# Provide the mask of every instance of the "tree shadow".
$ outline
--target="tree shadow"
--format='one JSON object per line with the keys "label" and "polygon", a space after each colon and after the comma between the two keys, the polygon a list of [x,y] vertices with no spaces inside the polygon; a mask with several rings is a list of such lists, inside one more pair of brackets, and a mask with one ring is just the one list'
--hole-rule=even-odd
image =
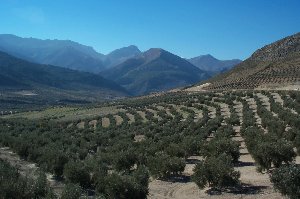
{"label": "tree shadow", "polygon": [[186,159],[186,164],[196,164],[200,162],[201,162],[201,160],[192,158],[193,159]]}
{"label": "tree shadow", "polygon": [[249,184],[242,183],[240,186],[230,187],[228,187],[220,189],[215,188],[211,188],[205,192],[210,195],[220,195],[223,193],[229,193],[237,195],[252,195],[260,193],[265,189],[269,187],[267,186],[256,186]]}
{"label": "tree shadow", "polygon": [[167,177],[159,178],[159,180],[160,180],[168,182],[177,183],[175,182],[180,183],[186,183],[191,182],[191,178],[190,176],[182,175],[171,175]]}
{"label": "tree shadow", "polygon": [[53,175],[51,178],[51,180],[55,180],[57,182],[63,182],[61,183],[65,182],[65,179],[61,176],[57,176]]}
{"label": "tree shadow", "polygon": [[240,152],[240,156],[245,155],[249,155],[249,152]]}
{"label": "tree shadow", "polygon": [[251,166],[255,166],[255,163],[253,162],[242,162],[240,161],[233,166],[238,167],[242,167]]}

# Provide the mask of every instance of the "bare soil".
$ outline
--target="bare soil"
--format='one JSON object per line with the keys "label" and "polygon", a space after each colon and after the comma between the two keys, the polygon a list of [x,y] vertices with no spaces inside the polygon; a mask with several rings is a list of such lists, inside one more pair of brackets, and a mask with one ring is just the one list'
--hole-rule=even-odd
{"label": "bare soil", "polygon": [[109,127],[110,123],[110,122],[109,118],[105,117],[103,118],[102,119],[102,126],[106,128]]}
{"label": "bare soil", "polygon": [[114,115],[114,117],[116,121],[116,125],[118,126],[122,124],[123,122],[123,118],[122,117],[118,115]]}

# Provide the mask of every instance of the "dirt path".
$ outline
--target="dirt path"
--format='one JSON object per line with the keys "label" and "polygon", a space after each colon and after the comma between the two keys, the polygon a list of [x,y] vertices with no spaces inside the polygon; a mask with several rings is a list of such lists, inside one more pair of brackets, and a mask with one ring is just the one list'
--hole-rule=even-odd
{"label": "dirt path", "polygon": [[[34,178],[36,174],[36,172],[39,168],[33,163],[20,159],[20,157],[16,154],[11,151],[8,147],[4,147],[6,148],[0,148],[0,159],[4,160],[10,163],[13,167],[18,168],[21,174],[25,176],[33,177]],[[53,190],[56,195],[61,195],[62,191],[64,187],[64,183],[55,179],[52,174],[48,173],[46,173],[47,179],[49,183],[50,186]]]}

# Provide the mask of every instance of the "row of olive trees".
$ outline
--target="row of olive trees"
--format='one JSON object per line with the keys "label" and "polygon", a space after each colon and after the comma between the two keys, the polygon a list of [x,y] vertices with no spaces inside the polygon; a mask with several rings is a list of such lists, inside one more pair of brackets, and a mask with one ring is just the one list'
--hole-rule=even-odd
{"label": "row of olive trees", "polygon": [[194,169],[194,173],[191,179],[197,184],[200,189],[207,187],[218,190],[222,190],[229,187],[236,186],[240,184],[239,180],[240,176],[239,172],[234,170],[234,164],[237,163],[240,155],[239,150],[239,143],[230,139],[236,134],[231,124],[236,124],[236,122],[229,122],[236,120],[233,108],[232,113],[230,118],[226,120],[227,124],[228,125],[222,126],[221,125],[225,118],[220,117],[220,109],[217,113],[217,118],[208,122],[206,127],[203,127],[204,131],[211,132],[205,135],[213,134],[214,137],[209,141],[202,144],[201,149],[201,154],[204,159],[197,164]]}
{"label": "row of olive trees", "polygon": [[[244,107],[243,114],[244,115],[243,120],[244,121],[242,130],[242,134],[245,140],[248,150],[258,165],[258,170],[261,171],[267,170],[270,175],[271,181],[274,185],[274,188],[283,194],[293,199],[300,197],[300,192],[298,187],[300,186],[300,167],[293,164],[296,154],[293,149],[293,140],[295,139],[296,133],[293,128],[285,132],[286,123],[291,124],[295,124],[294,116],[285,110],[279,103],[275,103],[274,98],[268,93],[264,93],[269,96],[271,107],[271,111],[277,113],[278,117],[273,116],[273,114],[264,107],[261,101],[255,96],[252,96],[256,99],[257,107],[257,112],[262,120],[262,125],[268,132],[264,132],[255,122],[254,114],[246,102],[243,103]],[[290,117],[285,119],[287,113]]]}

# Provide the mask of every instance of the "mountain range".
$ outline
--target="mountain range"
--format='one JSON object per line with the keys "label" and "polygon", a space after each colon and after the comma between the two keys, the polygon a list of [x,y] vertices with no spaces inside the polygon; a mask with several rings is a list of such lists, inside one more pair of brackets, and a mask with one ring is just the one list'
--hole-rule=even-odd
{"label": "mountain range", "polygon": [[215,58],[210,55],[201,56],[187,60],[161,49],[151,49],[145,52],[141,52],[136,46],[132,45],[115,50],[106,55],[95,51],[92,47],[83,45],[69,40],[44,40],[32,38],[22,38],[14,35],[2,34],[0,37],[0,50],[18,58],[34,63],[46,65],[53,65],[84,72],[88,72],[96,74],[100,74],[108,79],[112,80],[124,87],[131,93],[135,95],[146,94],[150,92],[154,92],[163,91],[174,88],[192,84],[216,74],[223,72],[234,66],[240,60],[234,60],[222,61]]}
{"label": "mountain range", "polygon": [[300,33],[297,33],[265,46],[262,48],[256,51],[247,59],[229,71],[202,82],[200,84],[206,83],[211,84],[204,89],[296,89],[300,90]]}
{"label": "mountain range", "polygon": [[0,50],[8,53],[16,57],[21,58],[28,61],[37,63],[42,64],[47,64],[65,67],[67,68],[91,72],[96,72],[101,71],[104,67],[102,60],[104,57],[104,55],[97,52],[91,47],[85,46],[75,42],[67,40],[43,40],[32,38],[24,38],[18,37],[14,35],[2,34],[0,37]]}
{"label": "mountain range", "polygon": [[154,92],[164,91],[193,84],[199,85],[207,82],[206,89],[249,89],[280,88],[298,85],[298,90],[300,86],[300,32],[266,46],[253,53],[251,57],[242,62],[238,59],[228,60],[219,60],[210,55],[204,55],[189,59],[184,59],[161,48],[151,48],[143,53],[134,45],[118,49],[106,55],[97,52],[91,47],[67,40],[42,40],[30,38],[22,38],[12,35],[0,35],[0,57],[0,91],[31,90],[53,96],[79,96],[83,97],[96,95],[101,98],[111,98],[132,95],[142,95]]}
{"label": "mountain range", "polygon": [[86,99],[90,98],[97,99],[103,99],[127,96],[129,95],[125,89],[113,82],[104,78],[99,75],[95,74],[68,69],[50,65],[43,65],[29,62],[12,56],[4,52],[0,52],[0,89],[1,93],[27,91],[29,91],[35,95],[45,98],[47,96],[50,98],[56,97],[57,101],[63,98],[79,98],[81,97]]}
{"label": "mountain range", "polygon": [[159,48],[153,48],[149,50],[136,57],[129,59],[122,63],[116,66],[102,72],[101,75],[108,79],[113,80],[125,88],[130,92],[136,95],[146,94],[152,92],[165,91],[173,88],[180,87],[195,83],[201,80],[206,79],[210,77],[208,73],[198,68],[190,63],[186,60],[178,56]]}
{"label": "mountain range", "polygon": [[233,67],[242,62],[243,61],[238,59],[226,60],[219,60],[209,54],[205,55],[203,55],[189,59],[187,59],[189,62],[196,66],[200,69],[206,71],[212,75],[219,74],[217,73],[222,73],[229,70]]}
{"label": "mountain range", "polygon": [[[86,72],[98,73],[104,70],[115,66],[131,58],[142,55],[142,53],[136,46],[132,45],[115,50],[106,55],[95,51],[92,47],[83,45],[69,40],[49,40],[51,39],[44,40],[32,38],[24,38],[9,34],[0,34],[0,50],[8,53],[16,57],[24,59],[28,61],[44,64],[49,64]],[[204,55],[189,59],[188,61],[202,70],[207,71],[212,74],[216,74],[229,69],[241,61],[239,60],[226,60],[222,61],[217,59],[210,55]]]}

